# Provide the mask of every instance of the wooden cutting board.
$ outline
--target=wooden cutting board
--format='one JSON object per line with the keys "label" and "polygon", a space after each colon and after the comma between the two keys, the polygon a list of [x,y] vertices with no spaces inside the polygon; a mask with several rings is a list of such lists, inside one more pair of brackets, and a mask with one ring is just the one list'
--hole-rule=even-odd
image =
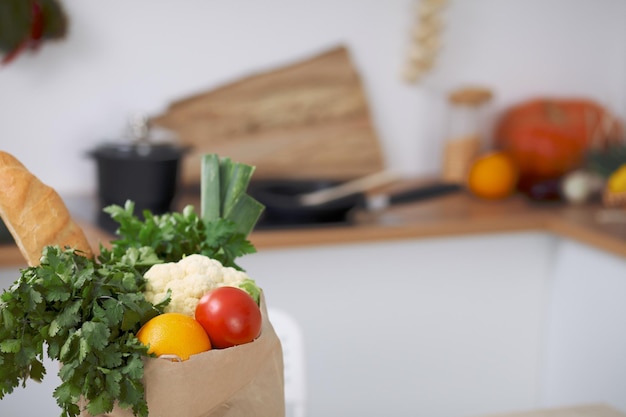
{"label": "wooden cutting board", "polygon": [[316,178],[349,179],[380,171],[385,166],[379,140],[370,116],[367,97],[357,70],[353,64],[346,46],[339,46],[316,56],[273,70],[255,74],[213,90],[201,93],[172,103],[165,113],[151,119],[152,124],[166,128],[177,134],[182,144],[192,146],[192,151],[184,158],[181,175],[183,184],[197,184],[200,180],[200,155],[207,153],[214,153],[256,166],[255,178]]}

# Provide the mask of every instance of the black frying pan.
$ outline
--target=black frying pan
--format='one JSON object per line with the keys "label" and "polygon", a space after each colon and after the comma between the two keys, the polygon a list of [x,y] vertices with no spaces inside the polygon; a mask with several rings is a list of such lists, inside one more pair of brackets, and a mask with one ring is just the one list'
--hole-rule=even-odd
{"label": "black frying pan", "polygon": [[[370,209],[370,201],[365,193],[354,193],[325,203],[313,205],[303,205],[298,198],[303,194],[324,189],[338,185],[341,182],[329,180],[260,179],[252,181],[248,189],[250,195],[267,207],[258,223],[258,228],[300,225],[310,225],[344,223],[349,222],[349,212],[359,209],[365,210]],[[421,186],[388,196],[387,204],[392,205],[418,201],[460,191],[462,187],[456,184],[437,183],[431,185]]]}

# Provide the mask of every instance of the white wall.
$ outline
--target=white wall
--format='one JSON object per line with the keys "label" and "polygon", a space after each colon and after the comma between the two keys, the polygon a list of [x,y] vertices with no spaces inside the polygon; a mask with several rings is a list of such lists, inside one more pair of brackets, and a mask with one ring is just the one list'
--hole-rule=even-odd
{"label": "white wall", "polygon": [[419,85],[406,85],[400,78],[412,20],[413,0],[323,0],[300,2],[284,0],[244,1],[173,0],[102,1],[62,0],[71,21],[69,36],[62,42],[46,44],[37,54],[26,55],[0,70],[0,148],[14,153],[42,179],[65,194],[92,192],[95,186],[95,165],[84,154],[103,139],[116,138],[122,133],[128,113],[136,111],[158,112],[174,99],[215,87],[244,75],[308,56],[341,42],[350,46],[370,96],[372,110],[390,166],[409,175],[437,173],[439,166],[439,150],[444,129],[443,96],[450,89],[464,83],[481,83],[491,86],[497,94],[493,112],[513,102],[537,94],[566,95],[586,95],[597,99],[621,115],[626,114],[626,3],[622,0],[449,0],[445,15],[444,47],[435,71]]}

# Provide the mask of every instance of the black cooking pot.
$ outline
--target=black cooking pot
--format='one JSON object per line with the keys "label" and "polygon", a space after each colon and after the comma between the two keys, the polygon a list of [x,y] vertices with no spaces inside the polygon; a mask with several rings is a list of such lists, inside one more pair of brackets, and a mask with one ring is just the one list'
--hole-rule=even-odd
{"label": "black cooking pot", "polygon": [[112,232],[117,224],[112,222],[108,214],[102,212],[102,208],[114,204],[123,206],[127,199],[135,202],[135,212],[139,213],[146,209],[157,215],[169,211],[178,187],[180,164],[182,158],[188,148],[170,144],[118,143],[105,143],[88,153],[97,162],[97,182],[100,213],[98,219],[99,224]]}
{"label": "black cooking pot", "polygon": [[[366,210],[371,209],[371,202],[365,193],[358,192],[322,204],[308,205],[302,204],[299,197],[303,194],[326,189],[340,184],[341,181],[309,179],[260,179],[251,182],[247,192],[266,207],[256,227],[259,228],[317,225],[351,223],[350,213],[358,209]],[[384,204],[389,205],[406,203],[435,197],[462,190],[462,186],[456,184],[436,183],[418,187],[387,196]]]}

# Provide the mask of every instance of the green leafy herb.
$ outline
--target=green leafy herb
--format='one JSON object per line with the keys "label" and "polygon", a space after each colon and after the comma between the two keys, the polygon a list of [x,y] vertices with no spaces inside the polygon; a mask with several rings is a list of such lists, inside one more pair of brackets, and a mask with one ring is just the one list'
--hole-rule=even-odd
{"label": "green leafy herb", "polygon": [[220,159],[216,154],[205,154],[202,159],[201,188],[201,217],[196,213],[193,206],[187,205],[181,213],[174,212],[156,216],[148,210],[143,211],[143,221],[134,212],[134,202],[128,200],[123,207],[116,205],[109,206],[104,209],[120,226],[117,231],[118,238],[113,243],[112,252],[102,248],[104,262],[119,258],[125,254],[128,248],[140,248],[151,247],[158,258],[166,262],[174,262],[189,254],[202,254],[217,260],[226,266],[242,269],[234,260],[238,257],[256,252],[254,247],[247,238],[264,210],[264,206],[246,193],[249,182],[254,171],[254,167],[240,163],[236,163],[227,158]]}
{"label": "green leafy herb", "polygon": [[100,264],[69,249],[62,250],[57,247],[45,247],[40,266],[23,269],[21,278],[1,295],[0,352],[0,399],[29,378],[40,382],[46,373],[42,362],[45,345],[48,357],[63,363],[59,373],[62,383],[53,393],[62,411],[61,416],[77,416],[81,411],[77,404],[82,397],[87,400],[86,408],[93,416],[111,411],[116,400],[122,408],[131,408],[137,416],[148,416],[142,383],[143,371],[143,357],[147,355],[146,347],[136,339],[135,334],[146,321],[162,312],[168,301],[156,306],[147,301],[142,294],[144,281],[136,266],[159,260],[148,250],[129,249],[129,253],[119,262]]}
{"label": "green leafy herb", "polygon": [[173,212],[160,215],[154,215],[148,210],[143,211],[143,220],[134,214],[134,202],[128,200],[123,207],[115,205],[109,206],[104,209],[120,225],[117,231],[118,239],[113,241],[111,250],[101,247],[101,257],[103,262],[108,262],[123,257],[129,248],[134,248],[138,250],[149,247],[153,250],[156,257],[164,262],[175,262],[190,254],[201,254],[220,261],[224,266],[230,266],[240,270],[243,269],[234,260],[239,257],[257,251],[243,233],[238,232],[237,225],[232,221],[220,218],[210,221],[203,221],[196,213],[193,206],[186,206],[182,213]]}

